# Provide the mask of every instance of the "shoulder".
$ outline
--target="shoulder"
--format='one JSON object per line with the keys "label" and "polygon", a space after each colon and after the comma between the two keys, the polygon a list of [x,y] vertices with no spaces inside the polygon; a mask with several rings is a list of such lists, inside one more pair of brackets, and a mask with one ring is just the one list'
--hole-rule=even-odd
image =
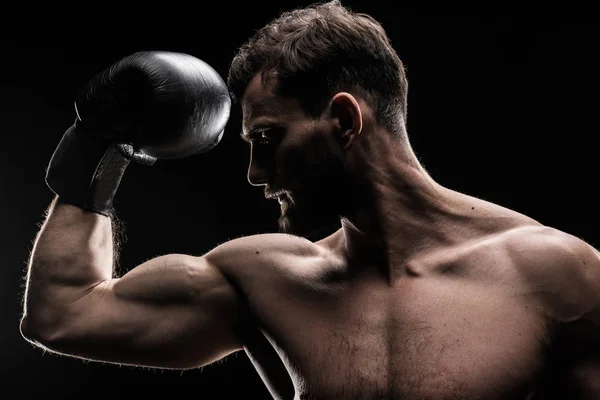
{"label": "shoulder", "polygon": [[592,311],[600,303],[600,253],[592,246],[580,238],[551,227],[541,226],[529,226],[514,229],[504,235],[503,244],[516,268],[526,284],[529,292],[533,295],[538,296],[544,309],[552,319],[563,322],[575,320]]}
{"label": "shoulder", "polygon": [[237,275],[241,273],[246,273],[249,269],[257,267],[263,269],[268,266],[281,265],[288,265],[299,258],[305,260],[327,256],[323,247],[302,237],[288,234],[270,233],[246,236],[230,240],[217,246],[205,255],[205,259],[226,274]]}
{"label": "shoulder", "polygon": [[598,251],[584,240],[573,235],[557,229],[545,226],[527,226],[513,229],[505,234],[503,241],[507,249],[512,256],[514,260],[530,267],[526,271],[537,272],[549,272],[573,274],[584,274],[592,271],[598,264],[600,260]]}

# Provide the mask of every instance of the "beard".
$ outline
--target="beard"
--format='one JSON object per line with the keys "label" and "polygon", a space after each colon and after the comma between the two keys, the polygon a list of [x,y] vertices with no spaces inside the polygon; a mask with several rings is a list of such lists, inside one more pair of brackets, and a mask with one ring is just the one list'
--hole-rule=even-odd
{"label": "beard", "polygon": [[288,196],[284,196],[280,208],[280,214],[278,221],[279,231],[283,233],[293,234],[307,238],[315,238],[334,231],[338,229],[340,225],[340,218],[339,214],[335,208],[327,207],[328,203],[319,199],[319,197],[312,197],[304,199],[293,199]]}
{"label": "beard", "polygon": [[340,217],[352,204],[352,180],[344,163],[342,155],[333,151],[334,149],[324,136],[315,136],[300,150],[287,154],[286,161],[281,170],[287,181],[294,183],[289,185],[281,185],[290,187],[281,198],[280,211],[278,222],[280,232],[293,234],[313,239],[332,233],[340,227]]}

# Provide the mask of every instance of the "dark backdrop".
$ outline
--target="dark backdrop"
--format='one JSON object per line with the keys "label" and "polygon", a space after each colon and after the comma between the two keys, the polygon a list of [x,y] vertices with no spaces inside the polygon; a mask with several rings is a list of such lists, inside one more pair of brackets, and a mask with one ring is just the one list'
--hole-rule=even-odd
{"label": "dark backdrop", "polygon": [[[345,3],[382,21],[406,67],[410,83],[408,127],[414,149],[432,176],[444,185],[520,211],[547,224],[577,235],[599,247],[600,243],[596,170],[598,133],[596,91],[598,25],[585,15],[474,14],[453,12],[419,12],[366,1],[350,0]],[[73,3],[74,10],[24,7],[3,10],[0,44],[0,130],[0,381],[3,398],[38,398],[49,395],[61,399],[94,397],[133,398],[156,395],[191,396],[206,399],[269,398],[268,393],[242,352],[218,364],[185,372],[155,370],[91,363],[44,353],[23,341],[18,330],[25,267],[33,240],[52,196],[44,183],[44,169],[61,135],[74,120],[73,101],[76,90],[97,72],[126,55],[141,50],[166,50],[187,52],[200,57],[225,76],[234,51],[250,35],[282,10],[311,3],[279,1],[272,5],[227,3],[211,4],[211,10],[167,3],[122,12],[99,3],[95,8]],[[183,160],[159,161],[152,167],[130,165],[115,202],[119,217],[126,223],[128,240],[122,252],[121,265],[125,270],[158,255],[174,252],[201,254],[230,238],[276,230],[277,203],[263,200],[261,189],[250,187],[245,178],[249,152],[236,135],[240,130],[240,111],[235,107],[221,145],[209,153]]]}

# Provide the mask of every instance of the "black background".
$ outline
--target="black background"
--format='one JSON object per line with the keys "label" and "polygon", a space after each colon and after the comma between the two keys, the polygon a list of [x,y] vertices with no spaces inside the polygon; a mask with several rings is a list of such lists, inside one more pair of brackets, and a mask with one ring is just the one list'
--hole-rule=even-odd
{"label": "black background", "polygon": [[[598,25],[587,13],[522,14],[518,11],[486,13],[428,12],[392,7],[389,2],[345,1],[357,11],[366,12],[382,22],[407,69],[410,84],[408,129],[415,152],[435,179],[446,186],[509,207],[600,246],[599,195],[597,191],[597,121]],[[279,1],[271,5],[222,2],[211,5],[162,3],[122,11],[123,4],[73,5],[74,9],[28,8],[3,9],[0,37],[0,283],[0,386],[5,398],[127,398],[189,396],[205,399],[270,398],[243,352],[200,370],[164,371],[91,363],[44,353],[23,341],[18,330],[25,268],[33,240],[53,195],[44,184],[44,169],[63,132],[74,120],[73,99],[78,88],[103,68],[138,50],[166,50],[187,52],[205,60],[225,77],[235,51],[253,32],[284,9],[311,4],[303,1]],[[249,152],[239,138],[240,110],[234,107],[222,144],[208,154],[181,160],[159,161],[152,167],[130,165],[114,202],[119,216],[126,224],[128,240],[122,252],[121,265],[126,270],[154,256],[175,252],[200,255],[222,242],[244,235],[275,231],[278,204],[264,200],[261,189],[252,187],[245,181]]]}

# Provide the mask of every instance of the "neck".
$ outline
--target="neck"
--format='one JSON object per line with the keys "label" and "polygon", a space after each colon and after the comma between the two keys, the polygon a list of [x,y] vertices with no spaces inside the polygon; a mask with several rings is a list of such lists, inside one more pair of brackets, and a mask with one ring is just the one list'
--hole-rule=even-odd
{"label": "neck", "polygon": [[428,247],[438,246],[449,241],[453,223],[463,214],[456,202],[457,194],[435,182],[422,167],[406,140],[395,138],[385,132],[372,132],[369,137],[359,143],[353,153],[352,170],[358,171],[355,181],[359,183],[351,194],[356,201],[342,218],[342,227],[344,234],[346,250],[351,253],[406,260],[416,253],[423,251]]}

